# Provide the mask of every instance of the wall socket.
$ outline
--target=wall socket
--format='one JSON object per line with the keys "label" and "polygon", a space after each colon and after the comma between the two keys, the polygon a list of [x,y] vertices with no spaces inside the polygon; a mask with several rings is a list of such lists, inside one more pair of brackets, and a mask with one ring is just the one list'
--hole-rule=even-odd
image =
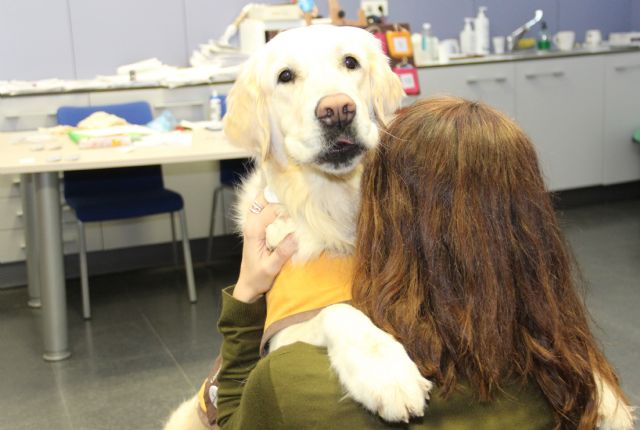
{"label": "wall socket", "polygon": [[389,9],[387,0],[361,0],[361,7],[364,11],[366,16],[388,16]]}

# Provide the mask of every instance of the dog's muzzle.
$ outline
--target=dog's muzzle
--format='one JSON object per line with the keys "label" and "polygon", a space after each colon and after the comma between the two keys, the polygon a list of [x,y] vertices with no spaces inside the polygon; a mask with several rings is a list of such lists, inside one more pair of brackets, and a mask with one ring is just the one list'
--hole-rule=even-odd
{"label": "dog's muzzle", "polygon": [[326,148],[321,152],[317,158],[317,162],[321,164],[330,164],[333,169],[340,169],[348,167],[354,159],[365,151],[365,146],[360,143],[352,125],[356,115],[356,104],[348,95],[341,93],[323,97],[317,104],[315,113],[318,120],[322,124],[323,136],[326,143]]}

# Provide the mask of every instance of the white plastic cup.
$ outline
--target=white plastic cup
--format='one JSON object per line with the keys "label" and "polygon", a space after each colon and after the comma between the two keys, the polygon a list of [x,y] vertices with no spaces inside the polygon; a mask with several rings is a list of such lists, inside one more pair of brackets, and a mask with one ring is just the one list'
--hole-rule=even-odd
{"label": "white plastic cup", "polygon": [[570,51],[574,48],[575,42],[575,32],[571,31],[560,31],[553,37],[553,41],[557,48],[562,51]]}
{"label": "white plastic cup", "polygon": [[596,29],[591,29],[586,31],[585,38],[585,45],[590,48],[596,48],[601,45],[602,39],[602,34],[600,30]]}
{"label": "white plastic cup", "polygon": [[505,45],[506,41],[504,36],[496,36],[492,38],[494,53],[497,54],[504,54],[505,50]]}

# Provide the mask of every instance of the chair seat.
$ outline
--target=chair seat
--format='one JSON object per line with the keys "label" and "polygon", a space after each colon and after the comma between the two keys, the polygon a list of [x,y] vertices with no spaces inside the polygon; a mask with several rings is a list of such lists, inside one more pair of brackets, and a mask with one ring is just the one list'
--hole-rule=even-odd
{"label": "chair seat", "polygon": [[139,191],[128,193],[104,194],[85,196],[68,196],[66,199],[69,206],[74,209],[77,218],[83,222],[90,222],[121,219],[180,211],[183,207],[183,200],[180,194],[166,189],[156,189],[144,192]]}

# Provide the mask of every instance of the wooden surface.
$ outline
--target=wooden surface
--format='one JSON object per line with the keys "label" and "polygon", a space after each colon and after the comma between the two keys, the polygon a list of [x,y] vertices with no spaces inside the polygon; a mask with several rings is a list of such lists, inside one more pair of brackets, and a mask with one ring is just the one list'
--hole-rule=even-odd
{"label": "wooden surface", "polygon": [[43,141],[39,132],[18,132],[0,133],[0,174],[30,173],[98,169],[104,168],[177,163],[241,158],[250,156],[246,151],[230,144],[221,132],[199,130],[194,132],[191,145],[167,145],[152,147],[131,147],[88,149],[80,149],[66,137],[50,137]]}

